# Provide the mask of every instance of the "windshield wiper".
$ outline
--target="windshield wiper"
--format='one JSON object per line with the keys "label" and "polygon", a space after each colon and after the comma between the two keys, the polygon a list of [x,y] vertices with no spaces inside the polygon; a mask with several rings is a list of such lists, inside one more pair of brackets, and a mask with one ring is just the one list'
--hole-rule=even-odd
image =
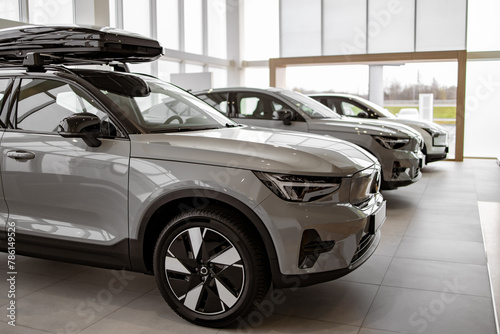
{"label": "windshield wiper", "polygon": [[224,125],[228,128],[238,127],[242,127],[244,125],[240,124],[233,124],[227,123]]}

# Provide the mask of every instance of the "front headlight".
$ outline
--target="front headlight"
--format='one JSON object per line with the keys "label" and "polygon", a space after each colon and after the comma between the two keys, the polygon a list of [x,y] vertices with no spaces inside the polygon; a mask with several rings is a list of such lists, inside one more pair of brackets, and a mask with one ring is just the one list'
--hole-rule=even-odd
{"label": "front headlight", "polygon": [[445,131],[441,131],[431,128],[422,128],[431,135],[432,141],[432,145],[438,147],[443,147],[448,146],[448,133]]}
{"label": "front headlight", "polygon": [[409,143],[410,139],[408,138],[397,138],[381,136],[373,136],[373,137],[379,144],[388,149],[398,149],[403,147]]}
{"label": "front headlight", "polygon": [[424,130],[430,134],[432,138],[436,137],[442,134],[445,134],[442,131],[431,128],[423,128],[423,130]]}
{"label": "front headlight", "polygon": [[341,178],[331,177],[325,177],[305,176],[285,174],[258,172],[253,172],[271,191],[284,200],[298,202],[308,202],[319,199],[332,193],[339,189],[341,182]]}

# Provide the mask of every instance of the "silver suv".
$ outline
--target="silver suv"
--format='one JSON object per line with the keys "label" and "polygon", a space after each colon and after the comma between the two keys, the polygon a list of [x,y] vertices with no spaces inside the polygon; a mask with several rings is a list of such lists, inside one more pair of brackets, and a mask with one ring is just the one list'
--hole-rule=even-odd
{"label": "silver suv", "polygon": [[278,88],[271,88],[265,89],[242,87],[212,89],[193,93],[200,98],[237,122],[248,125],[278,129],[282,129],[333,136],[356,144],[373,154],[380,161],[382,168],[382,189],[391,189],[412,184],[421,178],[421,169],[424,164],[424,156],[421,151],[423,144],[422,136],[417,132],[409,127],[401,124],[369,120],[356,120],[342,117],[317,101],[297,92]]}
{"label": "silver suv", "polygon": [[425,157],[425,164],[446,159],[449,149],[449,135],[445,128],[435,123],[426,120],[397,117],[386,109],[372,102],[357,96],[347,94],[327,93],[323,94],[311,94],[309,96],[328,107],[337,113],[343,116],[386,121],[400,124],[404,124],[414,129],[420,133],[424,139],[424,145],[422,150]]}
{"label": "silver suv", "polygon": [[[372,155],[350,143],[328,137],[240,126],[189,93],[152,77],[114,71],[69,68],[65,64],[88,62],[137,61],[136,52],[98,45],[94,54],[88,49],[79,54],[78,46],[71,48],[71,57],[64,58],[64,46],[57,46],[57,56],[28,52],[19,60],[3,55],[9,64],[0,68],[0,97],[1,101],[0,158],[0,249],[14,256],[20,254],[110,268],[120,268],[154,275],[163,298],[180,316],[198,325],[217,327],[229,326],[255,311],[271,285],[278,288],[306,286],[338,278],[357,268],[371,256],[380,241],[380,225],[385,221],[386,207],[380,189],[380,165]],[[66,34],[68,28],[35,28],[16,31],[27,39],[34,34],[39,42],[48,30],[50,39]],[[112,35],[100,31],[70,28],[83,39],[128,39],[123,35]],[[142,40],[150,48],[152,41]]]}

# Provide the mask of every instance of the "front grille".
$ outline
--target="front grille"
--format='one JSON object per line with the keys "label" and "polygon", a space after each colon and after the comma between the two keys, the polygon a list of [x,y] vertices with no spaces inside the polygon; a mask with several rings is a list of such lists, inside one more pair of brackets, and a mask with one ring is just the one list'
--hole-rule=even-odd
{"label": "front grille", "polygon": [[415,171],[413,177],[413,178],[417,178],[418,177],[420,172],[420,168],[418,166],[416,169],[415,167]]}
{"label": "front grille", "polygon": [[369,249],[375,239],[375,235],[373,234],[365,234],[361,239],[357,247],[357,249],[351,261],[351,265],[355,264]]}

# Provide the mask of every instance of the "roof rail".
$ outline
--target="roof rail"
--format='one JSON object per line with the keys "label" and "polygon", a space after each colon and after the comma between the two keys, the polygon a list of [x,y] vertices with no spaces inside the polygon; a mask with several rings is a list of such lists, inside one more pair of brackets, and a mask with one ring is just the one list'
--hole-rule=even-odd
{"label": "roof rail", "polygon": [[38,53],[28,53],[24,59],[22,65],[28,68],[28,71],[37,72],[43,72],[45,71],[44,66],[44,61],[42,56]]}

